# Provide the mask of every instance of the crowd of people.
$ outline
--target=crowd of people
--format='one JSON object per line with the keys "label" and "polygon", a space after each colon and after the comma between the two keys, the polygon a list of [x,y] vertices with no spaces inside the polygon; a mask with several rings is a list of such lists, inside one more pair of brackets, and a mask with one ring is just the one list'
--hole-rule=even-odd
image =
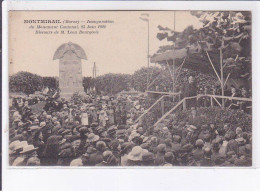
{"label": "crowd of people", "polygon": [[195,107],[190,109],[190,118],[187,123],[186,121],[178,122],[174,119],[168,124],[161,124],[151,129],[145,129],[142,125],[141,121],[137,123],[133,122],[145,111],[143,105],[146,97],[142,96],[136,97],[125,95],[116,97],[112,96],[106,96],[94,95],[88,94],[83,101],[71,100],[67,100],[64,98],[54,98],[48,97],[44,100],[45,104],[41,111],[37,112],[33,112],[31,107],[36,105],[42,101],[23,98],[12,98],[12,104],[10,105],[9,140],[9,162],[11,166],[252,166],[252,135],[251,131],[246,131],[239,126],[235,128],[231,128],[229,124],[225,123],[222,128],[217,128],[215,123],[206,123],[200,126],[196,126],[196,122],[192,122],[198,118]]}
{"label": "crowd of people", "polygon": [[[233,97],[238,98],[251,98],[251,92],[246,87],[242,86],[238,88],[233,85],[229,86],[231,87],[225,87],[224,90],[224,96],[228,97],[232,97],[230,98],[224,98],[225,107],[227,107],[231,109],[238,109],[242,110],[247,113],[251,113],[252,105],[253,104],[249,101],[245,101],[234,99],[233,98]],[[196,79],[192,76],[188,77],[188,82],[184,83],[182,89],[181,87],[181,91],[182,97],[193,97],[199,95],[213,95],[222,96],[222,94],[221,87],[214,86],[214,85],[210,87],[208,86],[200,87],[195,80]],[[191,107],[207,107],[211,106],[210,97],[206,96],[205,96],[203,97],[202,97],[197,100],[196,98],[188,100],[188,106]],[[216,96],[216,101],[214,100],[212,105],[217,106],[222,103],[222,98],[217,98]]]}

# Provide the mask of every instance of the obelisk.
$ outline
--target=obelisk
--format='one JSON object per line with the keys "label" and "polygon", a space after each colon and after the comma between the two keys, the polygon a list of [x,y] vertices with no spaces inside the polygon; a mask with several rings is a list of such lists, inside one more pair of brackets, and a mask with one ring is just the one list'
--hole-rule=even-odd
{"label": "obelisk", "polygon": [[87,60],[87,58],[84,50],[78,45],[74,43],[68,42],[69,43],[62,44],[56,51],[54,55],[53,60],[59,59],[59,79],[60,97],[63,97],[67,99],[71,97],[75,92],[79,92],[79,94],[84,94],[83,82],[82,73],[82,68],[81,59],[83,59]]}

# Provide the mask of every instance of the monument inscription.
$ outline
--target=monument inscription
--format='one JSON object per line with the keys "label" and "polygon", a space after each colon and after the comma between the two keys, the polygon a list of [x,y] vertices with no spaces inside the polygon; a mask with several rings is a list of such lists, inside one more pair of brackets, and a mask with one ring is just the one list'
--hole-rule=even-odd
{"label": "monument inscription", "polygon": [[84,51],[79,45],[70,42],[68,43],[62,44],[56,51],[54,55],[53,60],[59,59],[59,80],[60,96],[63,97],[67,98],[71,97],[73,93],[78,92],[82,94],[84,93],[83,83],[82,78],[82,68],[81,59],[83,59],[88,60]]}

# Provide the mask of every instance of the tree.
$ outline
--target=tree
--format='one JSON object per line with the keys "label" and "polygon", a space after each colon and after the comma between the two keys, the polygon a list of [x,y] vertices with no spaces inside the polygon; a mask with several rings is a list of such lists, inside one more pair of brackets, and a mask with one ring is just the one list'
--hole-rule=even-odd
{"label": "tree", "polygon": [[130,89],[131,75],[125,74],[116,74],[110,73],[100,76],[96,77],[94,81],[94,84],[98,93],[102,93],[101,92],[107,95],[108,94],[115,94],[120,92],[124,90],[126,91]]}
{"label": "tree", "polygon": [[40,91],[41,90],[43,86],[42,81],[42,77],[38,75],[27,72],[25,72],[21,71],[23,72],[18,72],[18,73],[9,77],[9,87],[11,92],[22,92],[28,95],[31,94],[32,94],[36,91]]}
{"label": "tree", "polygon": [[83,83],[84,91],[87,92],[91,87],[91,89],[95,86],[94,83],[94,79],[91,77],[83,77]]}
{"label": "tree", "polygon": [[145,92],[147,87],[147,74],[149,73],[150,76],[149,81],[149,85],[148,90],[155,90],[157,85],[158,90],[161,91],[165,90],[169,91],[170,88],[169,87],[171,83],[171,79],[170,76],[166,70],[165,72],[163,68],[156,67],[152,67],[146,68],[148,67],[144,67],[139,70],[135,71],[133,75],[132,76],[132,87],[136,90],[143,92]]}
{"label": "tree", "polygon": [[43,87],[53,88],[54,89],[58,89],[59,87],[59,82],[57,78],[53,77],[43,77],[42,79],[43,83]]}
{"label": "tree", "polygon": [[[202,28],[198,29],[195,29],[191,26],[187,27],[183,32],[174,32],[168,28],[158,27],[161,32],[157,34],[157,38],[160,40],[166,39],[173,44],[160,47],[157,54],[172,50],[176,53],[181,51],[186,52],[187,59],[185,64],[185,68],[198,69],[205,73],[215,74],[219,80],[222,90],[222,95],[224,95],[224,89],[226,81],[229,77],[242,78],[250,78],[251,72],[251,13],[247,12],[221,11],[223,12],[209,11],[192,11],[191,14],[195,16],[204,24]],[[179,65],[183,59],[178,59],[177,55],[172,63]],[[160,62],[165,64],[165,60]]]}

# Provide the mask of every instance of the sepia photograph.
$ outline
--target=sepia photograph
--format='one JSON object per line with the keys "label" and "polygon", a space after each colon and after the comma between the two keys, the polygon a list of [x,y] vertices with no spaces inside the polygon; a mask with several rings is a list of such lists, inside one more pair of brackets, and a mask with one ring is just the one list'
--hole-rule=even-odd
{"label": "sepia photograph", "polygon": [[8,78],[9,92],[8,161],[10,167],[115,167],[158,167],[162,168],[183,167],[252,167],[252,20],[252,11],[197,10],[155,11],[90,11],[16,11],[8,11]]}

